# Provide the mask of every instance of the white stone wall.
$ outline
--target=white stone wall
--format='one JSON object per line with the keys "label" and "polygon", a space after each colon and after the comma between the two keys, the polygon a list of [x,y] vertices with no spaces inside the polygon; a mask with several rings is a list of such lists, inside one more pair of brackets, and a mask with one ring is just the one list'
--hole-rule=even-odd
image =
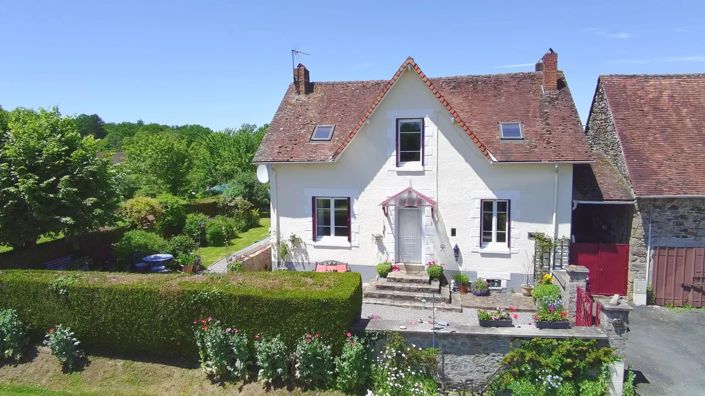
{"label": "white stone wall", "polygon": [[[437,201],[439,211],[433,219],[430,208],[425,208],[423,222],[423,256],[426,261],[434,257],[452,271],[462,270],[484,277],[516,282],[532,261],[533,241],[528,239],[528,232],[553,233],[554,183],[556,172],[558,176],[557,228],[559,236],[570,236],[572,180],[572,165],[561,165],[557,169],[551,164],[492,164],[483,156],[461,128],[454,125],[450,115],[413,72],[405,72],[364,127],[335,164],[282,164],[273,166],[272,184],[273,218],[272,224],[273,240],[277,241],[277,232],[284,239],[294,232],[306,242],[306,248],[294,257],[295,264],[305,267],[304,263],[332,259],[359,265],[373,266],[386,259],[394,260],[396,255],[395,236],[395,211],[391,207],[388,218],[384,216],[380,202],[410,186]],[[344,239],[325,243],[312,241],[311,196],[352,196],[352,243]],[[511,250],[489,251],[480,248],[480,199],[511,199]],[[416,169],[396,169],[395,136],[396,118],[423,118],[425,122],[425,165]],[[454,261],[453,247],[456,243],[460,248],[462,257],[459,264]],[[381,242],[373,238],[373,234],[384,234]],[[457,236],[451,237],[450,228],[456,228]]]}

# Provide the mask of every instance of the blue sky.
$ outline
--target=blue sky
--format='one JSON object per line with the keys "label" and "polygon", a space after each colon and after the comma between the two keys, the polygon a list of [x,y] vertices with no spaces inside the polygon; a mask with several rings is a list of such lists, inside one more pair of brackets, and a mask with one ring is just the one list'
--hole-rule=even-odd
{"label": "blue sky", "polygon": [[297,59],[310,69],[313,81],[388,79],[407,56],[413,56],[428,76],[502,73],[533,70],[533,64],[550,46],[559,53],[559,68],[565,71],[583,122],[585,121],[598,75],[612,73],[705,73],[705,1],[459,1],[251,1],[65,1],[0,0],[0,105],[5,108],[58,106],[64,114],[97,113],[107,122],[142,120],[167,124],[197,123],[216,129],[236,127],[245,122],[260,124],[269,122],[291,78],[290,49],[297,48],[310,54]]}

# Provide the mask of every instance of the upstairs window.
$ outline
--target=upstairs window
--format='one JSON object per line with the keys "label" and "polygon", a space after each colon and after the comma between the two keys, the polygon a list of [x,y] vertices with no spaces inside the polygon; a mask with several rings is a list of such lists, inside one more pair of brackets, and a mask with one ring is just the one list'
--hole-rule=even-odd
{"label": "upstairs window", "polygon": [[313,240],[315,241],[325,237],[343,237],[351,241],[350,212],[350,198],[346,197],[319,197],[312,198],[313,212]]}
{"label": "upstairs window", "polygon": [[481,247],[504,245],[509,246],[510,234],[509,236],[510,224],[510,200],[481,200]]}
{"label": "upstairs window", "polygon": [[335,125],[317,125],[314,130],[311,137],[311,141],[330,141],[335,127]]}
{"label": "upstairs window", "polygon": [[397,119],[397,167],[406,163],[419,163],[423,165],[423,137],[424,124],[423,119]]}
{"label": "upstairs window", "polygon": [[520,140],[524,138],[522,124],[519,122],[504,122],[500,124],[500,136],[502,140]]}

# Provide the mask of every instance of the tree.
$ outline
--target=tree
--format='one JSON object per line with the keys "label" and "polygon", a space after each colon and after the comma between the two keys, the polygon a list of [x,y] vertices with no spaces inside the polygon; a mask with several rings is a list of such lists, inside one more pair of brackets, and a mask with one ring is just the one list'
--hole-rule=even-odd
{"label": "tree", "polygon": [[114,174],[109,160],[98,156],[96,140],[92,136],[82,137],[77,131],[73,119],[61,116],[58,109],[36,111],[19,108],[6,114],[6,129],[0,137],[0,240],[16,248],[32,247],[40,235],[62,233],[68,237],[94,230],[111,222],[119,200],[114,181]]}
{"label": "tree", "polygon": [[101,139],[106,136],[106,131],[104,127],[105,124],[103,120],[96,114],[89,115],[85,114],[79,114],[74,120],[77,130],[81,136],[85,136],[92,135],[97,139]]}
{"label": "tree", "polygon": [[156,195],[166,192],[179,196],[186,195],[190,184],[189,178],[193,161],[190,145],[182,138],[170,132],[156,132],[140,131],[134,137],[126,139],[124,146],[127,157],[125,165],[128,173],[132,175],[141,187],[141,191],[148,195]]}

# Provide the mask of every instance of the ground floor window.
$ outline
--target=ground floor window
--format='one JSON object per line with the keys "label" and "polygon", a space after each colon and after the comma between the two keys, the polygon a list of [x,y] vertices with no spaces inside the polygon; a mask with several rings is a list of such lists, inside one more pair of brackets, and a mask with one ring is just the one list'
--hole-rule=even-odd
{"label": "ground floor window", "polygon": [[350,219],[350,197],[319,197],[312,198],[313,211],[313,240],[319,240],[324,237],[345,237],[350,241],[351,234]]}

